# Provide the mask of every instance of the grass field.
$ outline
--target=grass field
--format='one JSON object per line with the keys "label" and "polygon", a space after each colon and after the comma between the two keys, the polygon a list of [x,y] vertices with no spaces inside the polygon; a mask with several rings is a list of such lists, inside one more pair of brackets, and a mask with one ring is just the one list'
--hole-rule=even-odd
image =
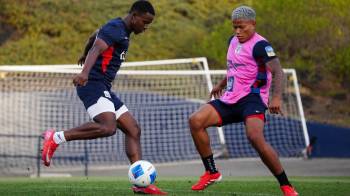
{"label": "grass field", "polygon": [[[99,195],[103,196],[110,195],[133,195],[130,189],[130,185],[127,179],[106,177],[78,178],[41,178],[37,179],[23,178],[0,178],[0,195],[77,195]],[[210,195],[255,196],[282,195],[274,178],[270,177],[226,177],[223,181],[209,187],[206,191],[194,192],[190,190],[191,185],[196,181],[196,178],[190,177],[184,178],[159,178],[156,184],[171,195]],[[316,196],[343,196],[350,195],[350,177],[292,177],[291,179],[301,196],[315,195]]]}

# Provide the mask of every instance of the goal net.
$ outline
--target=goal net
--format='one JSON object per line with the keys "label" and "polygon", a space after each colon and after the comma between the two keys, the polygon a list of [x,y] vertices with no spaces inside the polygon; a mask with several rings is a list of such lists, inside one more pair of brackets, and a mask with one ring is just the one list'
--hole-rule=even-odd
{"label": "goal net", "polygon": [[[125,104],[139,123],[142,130],[141,139],[143,158],[155,163],[191,160],[199,158],[191,137],[188,124],[189,115],[198,109],[200,105],[207,102],[209,91],[216,82],[224,77],[226,71],[209,71],[206,58],[194,58],[190,59],[182,59],[138,62],[124,63],[115,80],[112,89]],[[40,135],[46,128],[54,128],[58,130],[66,130],[90,121],[85,109],[76,94],[72,81],[73,75],[80,72],[81,68],[75,65],[64,65],[44,66],[0,66],[0,174],[19,175],[36,173],[40,169],[46,171],[40,165]],[[297,86],[296,76],[293,70],[286,70],[287,79],[285,85],[284,102],[283,109],[286,116],[282,117],[267,114],[268,121],[265,132],[267,139],[278,151],[282,156],[291,157],[300,156],[300,152],[307,144],[307,133]],[[50,170],[69,168],[108,166],[128,164],[125,149],[124,135],[119,130],[116,135],[106,138],[84,141],[72,141],[60,146],[56,152]],[[213,128],[208,129],[213,150],[217,156],[225,154],[231,157],[253,157],[257,156],[246,139],[242,123],[223,127],[223,129]]]}

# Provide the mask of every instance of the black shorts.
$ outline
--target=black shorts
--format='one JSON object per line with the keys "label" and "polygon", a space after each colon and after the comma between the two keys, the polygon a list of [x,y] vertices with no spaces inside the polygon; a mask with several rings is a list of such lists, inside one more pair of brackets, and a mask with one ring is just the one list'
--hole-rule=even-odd
{"label": "black shorts", "polygon": [[245,119],[250,116],[259,115],[265,115],[265,112],[267,109],[266,105],[263,102],[259,94],[256,94],[252,93],[240,99],[237,103],[233,104],[228,104],[223,102],[219,99],[214,100],[209,102],[208,104],[212,105],[214,107],[221,119],[219,123],[218,122],[218,126],[221,126],[232,123],[244,122]]}

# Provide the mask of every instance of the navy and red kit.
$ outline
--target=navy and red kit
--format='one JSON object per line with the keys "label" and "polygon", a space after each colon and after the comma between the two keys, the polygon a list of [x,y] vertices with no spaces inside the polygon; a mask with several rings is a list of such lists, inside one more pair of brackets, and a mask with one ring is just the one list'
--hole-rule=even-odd
{"label": "navy and red kit", "polygon": [[82,101],[86,109],[95,104],[102,97],[106,98],[112,102],[113,102],[116,112],[123,104],[115,94],[111,90],[112,82],[115,78],[118,71],[122,63],[125,59],[126,54],[128,50],[129,44],[129,39],[131,32],[121,18],[116,18],[111,20],[100,28],[98,33],[95,39],[100,39],[104,41],[108,46],[106,50],[99,55],[95,63],[91,69],[88,77],[88,81],[86,85],[77,87],[77,92],[79,97]]}
{"label": "navy and red kit", "polygon": [[89,80],[97,81],[103,81],[107,85],[111,85],[111,82],[115,79],[116,74],[125,58],[129,45],[129,39],[131,31],[127,29],[126,25],[120,17],[115,19],[111,20],[100,29],[97,35],[97,38],[101,39],[109,46],[104,52],[100,54],[90,72],[89,76]]}

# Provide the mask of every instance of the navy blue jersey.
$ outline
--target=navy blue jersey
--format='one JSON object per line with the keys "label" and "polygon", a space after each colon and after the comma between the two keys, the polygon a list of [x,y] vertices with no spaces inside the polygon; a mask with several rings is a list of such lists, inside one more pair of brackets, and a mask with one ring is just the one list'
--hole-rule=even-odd
{"label": "navy blue jersey", "polygon": [[119,70],[122,63],[125,59],[126,54],[128,50],[129,44],[129,39],[131,31],[127,29],[126,25],[121,18],[117,18],[109,21],[108,23],[101,27],[97,35],[97,38],[102,39],[109,47],[103,52],[99,55],[94,65],[90,71],[89,76],[89,80],[94,81],[101,81],[107,85],[107,86],[111,87],[111,83],[114,79],[118,70]]}

